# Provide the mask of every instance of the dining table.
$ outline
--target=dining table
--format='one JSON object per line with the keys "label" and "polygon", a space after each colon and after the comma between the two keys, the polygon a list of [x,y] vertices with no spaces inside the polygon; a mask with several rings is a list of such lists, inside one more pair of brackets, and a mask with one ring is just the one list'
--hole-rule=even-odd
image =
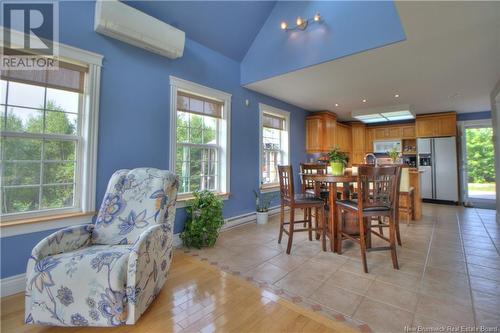
{"label": "dining table", "polygon": [[338,184],[342,183],[342,194],[341,196],[343,200],[350,198],[350,185],[357,182],[358,178],[357,173],[353,173],[351,169],[346,169],[343,175],[336,175],[327,172],[322,174],[318,173],[314,174],[306,173],[299,173],[303,181],[310,180],[315,183],[315,188],[316,196],[320,196],[321,189],[322,185],[326,184],[328,191],[328,200],[327,200],[329,209],[328,220],[328,226],[326,234],[330,239],[331,252],[336,252],[337,246],[337,221],[336,208],[337,194],[339,189]]}

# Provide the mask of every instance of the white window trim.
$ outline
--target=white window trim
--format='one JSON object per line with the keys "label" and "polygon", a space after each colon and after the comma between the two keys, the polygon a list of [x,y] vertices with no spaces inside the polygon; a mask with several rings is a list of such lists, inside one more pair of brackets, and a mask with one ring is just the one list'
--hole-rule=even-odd
{"label": "white window trim", "polygon": [[[83,97],[82,116],[80,117],[82,141],[87,144],[83,144],[78,148],[81,154],[80,172],[79,172],[81,195],[78,194],[80,201],[77,209],[75,208],[66,210],[65,209],[23,213],[2,217],[2,221],[19,220],[36,217],[42,217],[71,212],[79,212],[86,213],[95,211],[96,193],[96,179],[98,132],[99,106],[100,94],[100,79],[103,56],[99,54],[60,43],[54,42],[54,46],[59,49],[59,59],[87,66],[89,69],[86,75],[85,86]],[[24,228],[20,228],[18,232],[2,232],[1,237],[8,235],[28,233],[46,230],[47,222],[29,223],[29,231]],[[16,31],[10,31],[14,36],[13,41],[24,39],[24,33]],[[4,44],[3,35],[3,28],[0,28],[0,44]],[[63,219],[59,226],[64,227],[71,224]],[[6,225],[1,228],[13,228],[15,227]],[[91,217],[87,219],[91,222]]]}
{"label": "white window trim", "polygon": [[[170,146],[169,167],[171,171],[175,172],[176,146],[177,95],[178,90],[182,90],[203,96],[216,99],[224,102],[222,124],[219,129],[219,143],[223,148],[220,152],[220,157],[219,193],[225,194],[222,198],[227,199],[230,192],[230,129],[231,101],[232,95],[226,92],[204,86],[193,82],[178,78],[174,76],[170,76]],[[180,208],[185,206],[185,202],[182,201],[183,197],[188,197],[192,194],[179,195],[179,201],[176,207]]]}
{"label": "white window trim", "polygon": [[282,137],[282,142],[286,145],[283,150],[285,151],[284,161],[286,165],[290,164],[290,112],[274,107],[261,103],[259,103],[259,187],[261,192],[272,192],[279,191],[278,183],[274,184],[267,184],[263,185],[262,172],[262,167],[263,159],[262,161],[263,149],[263,113],[266,113],[284,118],[285,120],[285,132],[286,137],[284,141]]}

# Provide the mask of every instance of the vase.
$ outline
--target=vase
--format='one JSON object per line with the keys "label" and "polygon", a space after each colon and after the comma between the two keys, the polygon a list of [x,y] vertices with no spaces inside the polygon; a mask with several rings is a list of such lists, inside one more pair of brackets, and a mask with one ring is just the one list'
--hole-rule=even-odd
{"label": "vase", "polygon": [[344,175],[344,163],[342,162],[336,162],[332,161],[330,163],[332,170],[332,174],[335,176],[340,176]]}
{"label": "vase", "polygon": [[265,212],[256,212],[256,214],[257,224],[262,225],[264,225],[268,223],[268,213],[267,211]]}

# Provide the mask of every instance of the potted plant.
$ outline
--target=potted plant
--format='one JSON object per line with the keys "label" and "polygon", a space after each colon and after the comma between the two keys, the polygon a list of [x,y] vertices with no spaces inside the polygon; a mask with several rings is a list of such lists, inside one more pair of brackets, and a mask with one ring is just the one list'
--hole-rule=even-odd
{"label": "potted plant", "polygon": [[219,234],[220,229],[224,223],[222,212],[223,201],[212,192],[204,190],[206,191],[197,191],[193,193],[194,199],[189,202],[186,208],[187,218],[184,231],[179,235],[186,247],[194,247],[199,248],[207,246],[212,246],[215,244]]}
{"label": "potted plant", "polygon": [[268,222],[269,207],[271,203],[275,196],[274,194],[266,193],[263,194],[254,190],[253,191],[255,197],[256,205],[256,212],[257,224],[267,224]]}
{"label": "potted plant", "polygon": [[396,164],[398,161],[400,157],[400,153],[395,149],[397,148],[392,148],[390,151],[386,152],[388,155],[392,160],[393,164]]}
{"label": "potted plant", "polygon": [[328,159],[329,159],[332,170],[333,175],[338,176],[340,176],[344,174],[344,169],[348,161],[348,155],[345,153],[340,151],[338,147],[336,147],[336,148],[329,152],[328,155]]}

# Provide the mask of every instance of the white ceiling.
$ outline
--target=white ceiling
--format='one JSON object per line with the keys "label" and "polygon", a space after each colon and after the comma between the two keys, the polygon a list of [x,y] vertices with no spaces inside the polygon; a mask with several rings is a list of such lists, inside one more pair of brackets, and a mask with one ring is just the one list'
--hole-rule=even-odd
{"label": "white ceiling", "polygon": [[[500,2],[397,2],[397,7],[407,37],[406,41],[328,62],[247,85],[246,87],[280,99],[309,110],[330,110],[336,112],[341,120],[350,120],[350,111],[357,109],[399,104],[411,104],[417,114],[453,110],[460,113],[490,110],[489,95],[500,76]],[[394,94],[399,94],[400,98],[395,98]],[[362,99],[368,100],[363,104]]]}

